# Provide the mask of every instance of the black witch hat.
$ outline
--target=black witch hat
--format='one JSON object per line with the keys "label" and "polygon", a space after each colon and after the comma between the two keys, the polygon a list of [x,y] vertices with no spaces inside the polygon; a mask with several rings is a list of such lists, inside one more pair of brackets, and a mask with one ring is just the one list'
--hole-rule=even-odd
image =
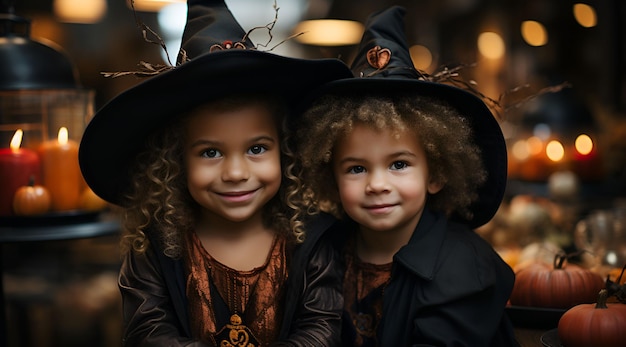
{"label": "black witch hat", "polygon": [[500,126],[487,106],[479,97],[468,91],[450,85],[427,80],[421,73],[416,70],[412,62],[404,30],[404,22],[405,8],[395,6],[373,14],[369,18],[355,59],[351,67],[354,77],[331,82],[311,95],[310,101],[324,94],[346,95],[389,94],[387,95],[409,94],[432,97],[443,100],[458,111],[467,120],[472,130],[474,143],[480,148],[483,165],[488,175],[486,183],[479,187],[478,198],[469,208],[473,216],[471,221],[459,216],[453,216],[454,219],[460,220],[475,228],[484,224],[492,218],[501,204],[505,192],[507,176],[507,154],[505,142]]}
{"label": "black witch hat", "polygon": [[223,0],[189,0],[187,22],[185,27],[177,66],[148,79],[113,98],[96,113],[86,128],[80,144],[79,159],[82,173],[87,183],[98,196],[114,204],[119,204],[130,186],[129,168],[149,134],[174,118],[208,101],[234,94],[256,92],[274,93],[295,104],[301,96],[325,83],[341,78],[352,77],[349,68],[338,59],[297,59],[257,50],[233,16]]}

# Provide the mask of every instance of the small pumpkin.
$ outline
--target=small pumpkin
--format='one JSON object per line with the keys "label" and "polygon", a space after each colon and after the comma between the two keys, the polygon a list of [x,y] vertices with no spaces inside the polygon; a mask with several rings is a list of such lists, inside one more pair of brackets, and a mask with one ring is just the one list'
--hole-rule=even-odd
{"label": "small pumpkin", "polygon": [[595,302],[598,293],[605,285],[603,278],[596,273],[577,265],[565,262],[570,256],[560,253],[555,256],[553,264],[547,264],[540,262],[524,267],[516,273],[516,278],[510,299],[511,305],[531,307],[552,308],[568,309],[579,304]]}
{"label": "small pumpkin", "polygon": [[560,319],[558,325],[558,335],[561,342],[564,346],[571,347],[586,347],[590,346],[599,347],[623,347],[626,343],[626,305],[620,303],[606,304],[608,293],[606,289],[602,289],[599,293],[595,304],[581,304],[573,307],[564,313]]}
{"label": "small pumpkin", "polygon": [[15,214],[19,216],[29,216],[43,214],[49,211],[51,204],[51,200],[49,192],[45,187],[34,183],[34,178],[31,177],[28,185],[18,188],[14,196],[13,203],[13,209]]}

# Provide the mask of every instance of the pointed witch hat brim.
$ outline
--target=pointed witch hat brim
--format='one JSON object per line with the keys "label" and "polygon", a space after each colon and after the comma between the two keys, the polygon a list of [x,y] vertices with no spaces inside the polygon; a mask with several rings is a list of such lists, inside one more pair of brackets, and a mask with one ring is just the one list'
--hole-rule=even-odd
{"label": "pointed witch hat brim", "polygon": [[413,66],[404,30],[404,22],[405,8],[398,6],[394,6],[373,14],[367,20],[364,33],[358,48],[358,52],[351,67],[354,77],[330,82],[309,95],[304,105],[309,105],[323,95],[405,95],[410,94],[430,97],[443,100],[456,109],[468,122],[472,130],[474,143],[480,148],[483,165],[488,175],[487,182],[478,188],[478,199],[468,208],[473,216],[470,220],[454,214],[452,219],[462,222],[473,228],[480,227],[493,218],[501,203],[505,193],[507,178],[507,154],[505,141],[500,125],[484,102],[475,94],[451,85],[424,80]]}
{"label": "pointed witch hat brim", "polygon": [[352,76],[348,67],[338,59],[297,59],[257,50],[248,39],[242,41],[246,34],[237,22],[223,1],[203,0],[189,0],[188,5],[188,19],[184,30],[179,63],[176,67],[148,79],[116,96],[96,112],[84,131],[79,149],[79,159],[81,170],[86,182],[95,193],[106,201],[123,206],[124,196],[130,189],[130,168],[136,156],[143,148],[145,139],[153,132],[175,118],[206,102],[234,94],[261,92],[278,94],[292,106],[305,94],[325,83],[338,79]]}

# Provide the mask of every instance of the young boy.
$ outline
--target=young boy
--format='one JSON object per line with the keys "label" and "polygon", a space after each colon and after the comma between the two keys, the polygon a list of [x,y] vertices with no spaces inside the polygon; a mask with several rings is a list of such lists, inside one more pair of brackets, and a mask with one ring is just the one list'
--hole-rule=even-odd
{"label": "young boy", "polygon": [[344,346],[516,346],[514,334],[504,310],[514,282],[514,274],[488,243],[472,230],[490,220],[500,204],[505,189],[507,162],[505,144],[499,125],[483,102],[466,91],[447,85],[425,81],[412,65],[403,29],[404,8],[393,7],[370,17],[352,70],[355,78],[331,82],[318,93],[304,116],[298,137],[303,182],[310,190],[312,208],[319,210],[329,208],[345,218],[334,226],[337,242],[344,255],[344,308],[342,337]]}

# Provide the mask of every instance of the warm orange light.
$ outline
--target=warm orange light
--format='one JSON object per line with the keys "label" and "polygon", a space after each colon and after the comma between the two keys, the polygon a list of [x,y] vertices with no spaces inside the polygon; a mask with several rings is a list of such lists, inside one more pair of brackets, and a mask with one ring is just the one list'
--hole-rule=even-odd
{"label": "warm orange light", "polygon": [[[184,0],[127,0],[127,6],[130,8],[134,7],[135,11],[150,12],[158,12],[164,7],[171,4],[176,3],[184,3]],[[131,6],[131,1],[133,3]]]}
{"label": "warm orange light", "polygon": [[479,35],[478,40],[478,49],[481,54],[487,58],[492,59],[499,59],[504,55],[505,51],[505,47],[504,42],[501,36],[494,32],[484,32]]}
{"label": "warm orange light", "polygon": [[562,144],[558,141],[556,140],[552,140],[547,144],[546,149],[546,154],[549,159],[555,162],[557,162],[563,159],[564,155],[564,148]]}
{"label": "warm orange light", "polygon": [[106,0],[54,0],[53,4],[55,16],[62,22],[77,23],[82,23],[86,24],[95,23],[101,20],[106,13],[107,9],[107,4]]}
{"label": "warm orange light", "polygon": [[23,130],[21,129],[17,129],[11,140],[10,144],[10,148],[13,150],[17,150],[20,148],[22,140],[23,134]]}
{"label": "warm orange light", "polygon": [[527,159],[530,155],[530,147],[528,144],[528,142],[523,140],[519,140],[514,143],[512,147],[512,153],[514,157],[518,160],[522,161]]}
{"label": "warm orange light", "polygon": [[539,137],[533,136],[529,138],[528,138],[526,142],[527,142],[528,150],[531,155],[536,155],[540,153],[543,149],[543,142]]}
{"label": "warm orange light", "polygon": [[410,47],[409,51],[411,56],[412,61],[416,69],[424,71],[427,71],[431,65],[433,61],[433,57],[431,51],[427,47],[420,45],[415,45]]}
{"label": "warm orange light", "polygon": [[294,34],[302,34],[296,37],[296,40],[304,44],[320,46],[341,46],[359,44],[364,28],[360,22],[347,20],[320,19],[318,20],[308,20],[300,22],[293,30]]}
{"label": "warm orange light", "polygon": [[590,154],[593,149],[594,145],[592,140],[589,136],[585,134],[581,134],[576,138],[575,143],[575,147],[578,152],[583,155],[584,155]]}
{"label": "warm orange light", "polygon": [[522,36],[526,43],[532,46],[542,46],[547,44],[548,40],[548,36],[547,32],[545,28],[540,22],[528,20],[521,23],[521,32]]}
{"label": "warm orange light", "polygon": [[68,140],[68,131],[66,127],[62,127],[59,129],[58,136],[58,142],[60,145],[64,145],[67,144]]}
{"label": "warm orange light", "polygon": [[576,20],[580,25],[586,28],[593,27],[597,25],[597,18],[596,13],[594,8],[589,5],[581,3],[573,4],[573,13]]}

